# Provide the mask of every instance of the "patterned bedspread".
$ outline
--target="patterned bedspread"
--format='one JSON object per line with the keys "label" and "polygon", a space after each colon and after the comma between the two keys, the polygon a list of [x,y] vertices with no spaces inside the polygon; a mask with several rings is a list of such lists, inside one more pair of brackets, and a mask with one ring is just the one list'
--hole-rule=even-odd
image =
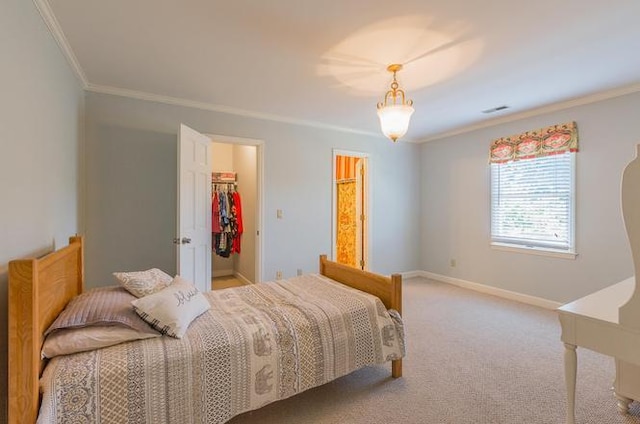
{"label": "patterned bedspread", "polygon": [[404,339],[401,319],[395,311],[388,312],[378,298],[334,282],[320,275],[306,275],[291,279],[205,293],[213,308],[194,321],[183,339],[164,337],[125,343],[107,348],[53,358],[46,367],[41,380],[43,399],[38,423],[223,423],[239,414],[325,383],[367,365],[378,364],[404,356]]}

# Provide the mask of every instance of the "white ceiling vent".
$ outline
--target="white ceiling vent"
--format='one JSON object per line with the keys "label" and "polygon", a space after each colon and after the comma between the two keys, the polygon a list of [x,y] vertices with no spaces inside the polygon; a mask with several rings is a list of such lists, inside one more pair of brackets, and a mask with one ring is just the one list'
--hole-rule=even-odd
{"label": "white ceiling vent", "polygon": [[488,109],[482,111],[482,113],[487,114],[493,113],[504,110],[509,108],[509,106],[503,105],[501,106],[500,106]]}

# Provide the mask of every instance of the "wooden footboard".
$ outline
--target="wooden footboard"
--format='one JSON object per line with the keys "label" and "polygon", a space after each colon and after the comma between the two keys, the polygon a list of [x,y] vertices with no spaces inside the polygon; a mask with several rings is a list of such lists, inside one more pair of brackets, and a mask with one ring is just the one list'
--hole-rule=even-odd
{"label": "wooden footboard", "polygon": [[9,263],[9,292],[8,315],[9,339],[9,405],[8,414],[9,424],[32,423],[36,421],[39,408],[39,378],[43,368],[43,362],[40,356],[44,331],[49,327],[71,298],[82,292],[84,283],[82,237],[71,237],[68,246],[38,259],[30,259],[14,260]]}
{"label": "wooden footboard", "polygon": [[[361,270],[335,262],[328,260],[326,255],[320,255],[319,264],[319,270],[320,274],[346,285],[371,294],[379,298],[388,309],[393,309],[402,314],[402,276],[399,274],[394,274],[390,277],[386,277],[381,275]],[[397,378],[402,376],[402,360],[394,360],[392,363],[392,377]]]}

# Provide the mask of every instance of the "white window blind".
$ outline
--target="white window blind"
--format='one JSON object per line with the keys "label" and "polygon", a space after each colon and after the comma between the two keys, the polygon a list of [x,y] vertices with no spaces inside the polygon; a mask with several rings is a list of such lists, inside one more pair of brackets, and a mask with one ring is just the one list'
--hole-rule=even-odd
{"label": "white window blind", "polygon": [[508,162],[491,164],[491,243],[502,244],[523,247],[574,252],[574,197],[575,153],[560,154]]}

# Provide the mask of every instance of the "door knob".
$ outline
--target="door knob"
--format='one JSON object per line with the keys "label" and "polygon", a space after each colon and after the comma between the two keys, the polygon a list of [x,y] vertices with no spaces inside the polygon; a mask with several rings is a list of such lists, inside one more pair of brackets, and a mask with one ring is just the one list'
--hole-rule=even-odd
{"label": "door knob", "polygon": [[186,237],[184,237],[181,239],[181,243],[184,244],[189,244],[191,243],[191,239]]}

